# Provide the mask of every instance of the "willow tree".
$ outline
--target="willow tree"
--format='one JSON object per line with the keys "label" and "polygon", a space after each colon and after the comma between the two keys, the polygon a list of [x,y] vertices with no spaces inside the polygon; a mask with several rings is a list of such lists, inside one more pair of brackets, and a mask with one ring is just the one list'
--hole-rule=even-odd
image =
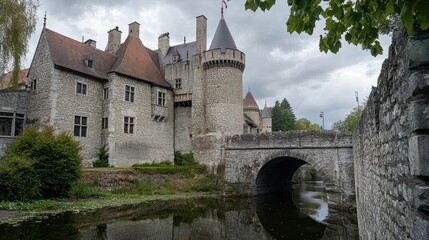
{"label": "willow tree", "polygon": [[11,68],[12,68],[12,82],[14,87],[18,86],[18,79],[21,66],[21,60],[25,55],[28,49],[28,41],[35,29],[36,19],[36,10],[38,3],[37,1],[29,0],[0,0],[0,75]]}
{"label": "willow tree", "polygon": [[[288,32],[305,33],[312,35],[317,21],[324,19],[324,34],[320,36],[319,47],[320,51],[326,52],[330,51],[334,53],[338,52],[341,47],[341,41],[343,38],[350,44],[361,45],[363,49],[369,50],[373,56],[382,54],[382,48],[379,41],[379,35],[386,27],[392,19],[395,20],[395,16],[399,16],[402,23],[409,35],[412,35],[416,29],[425,30],[429,29],[429,0],[321,0],[287,0],[287,3],[290,7],[290,14],[286,23]],[[276,2],[276,0],[246,0],[245,4],[245,8],[255,11],[260,8],[263,11],[269,10]]]}

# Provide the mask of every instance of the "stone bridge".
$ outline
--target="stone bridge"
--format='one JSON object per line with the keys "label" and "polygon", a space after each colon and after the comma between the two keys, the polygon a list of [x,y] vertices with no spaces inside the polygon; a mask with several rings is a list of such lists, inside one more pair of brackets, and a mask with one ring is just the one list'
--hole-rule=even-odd
{"label": "stone bridge", "polygon": [[251,195],[263,194],[270,192],[282,192],[291,186],[293,173],[302,165],[309,164],[315,168],[324,181],[328,193],[330,204],[346,206],[355,206],[355,194],[352,139],[351,135],[333,131],[289,131],[252,135],[254,134],[238,135],[226,138],[225,150],[225,179],[227,190],[242,194]]}

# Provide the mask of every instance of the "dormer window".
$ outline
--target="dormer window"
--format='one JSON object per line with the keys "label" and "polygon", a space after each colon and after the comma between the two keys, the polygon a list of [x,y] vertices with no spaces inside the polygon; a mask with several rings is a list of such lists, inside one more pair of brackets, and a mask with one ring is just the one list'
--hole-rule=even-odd
{"label": "dormer window", "polygon": [[90,59],[86,59],[85,61],[84,59],[85,65],[89,68],[93,68],[94,62],[94,61]]}

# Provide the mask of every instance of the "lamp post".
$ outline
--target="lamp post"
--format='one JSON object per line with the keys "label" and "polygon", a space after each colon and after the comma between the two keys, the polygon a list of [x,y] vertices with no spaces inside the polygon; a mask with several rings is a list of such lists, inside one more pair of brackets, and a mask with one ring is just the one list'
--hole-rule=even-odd
{"label": "lamp post", "polygon": [[324,112],[321,112],[320,114],[320,118],[322,118],[322,130],[325,130],[324,123]]}

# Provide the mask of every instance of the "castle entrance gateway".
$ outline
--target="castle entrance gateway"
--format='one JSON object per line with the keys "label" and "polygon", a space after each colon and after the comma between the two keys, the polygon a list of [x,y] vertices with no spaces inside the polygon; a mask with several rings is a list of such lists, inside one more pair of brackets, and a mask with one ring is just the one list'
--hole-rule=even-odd
{"label": "castle entrance gateway", "polygon": [[227,186],[226,191],[232,191],[237,194],[254,195],[270,193],[283,192],[290,188],[293,174],[300,167],[305,164],[310,164],[317,170],[318,174],[323,180],[327,190],[330,204],[354,207],[355,203],[355,193],[353,159],[353,153],[351,135],[332,131],[291,131],[289,132],[278,132],[255,135],[238,135],[227,138],[225,146],[225,181]]}

